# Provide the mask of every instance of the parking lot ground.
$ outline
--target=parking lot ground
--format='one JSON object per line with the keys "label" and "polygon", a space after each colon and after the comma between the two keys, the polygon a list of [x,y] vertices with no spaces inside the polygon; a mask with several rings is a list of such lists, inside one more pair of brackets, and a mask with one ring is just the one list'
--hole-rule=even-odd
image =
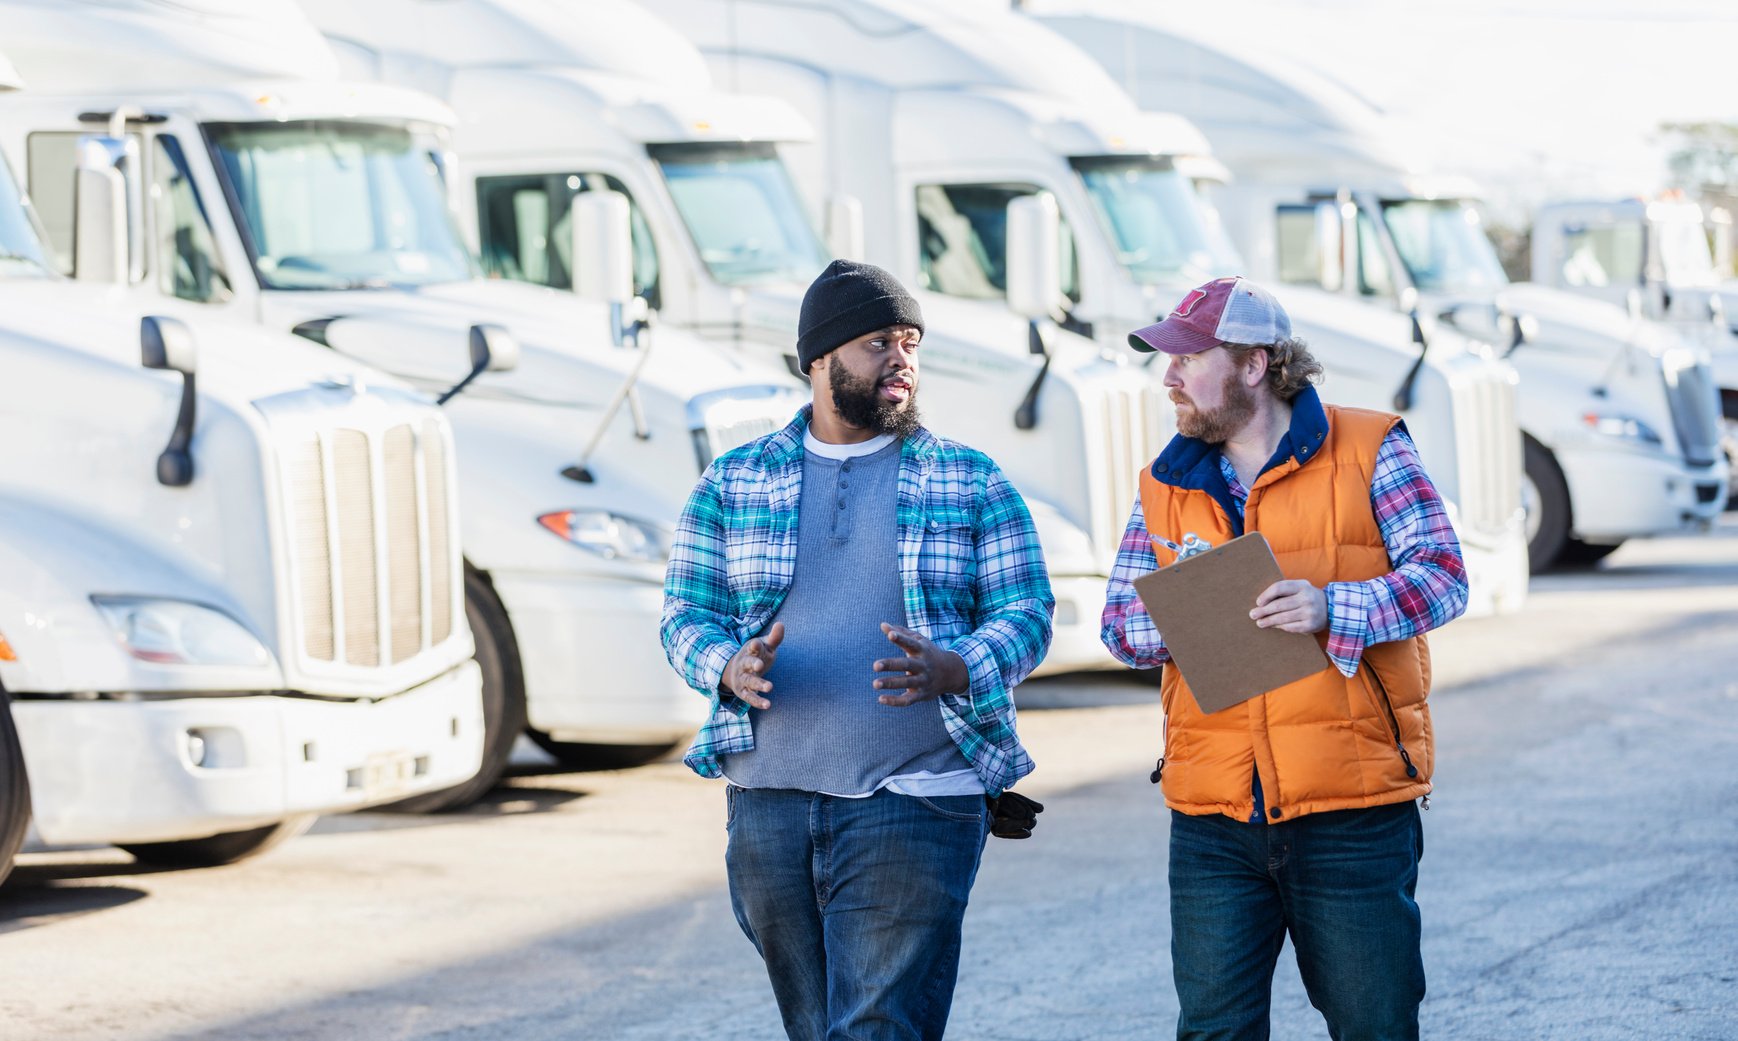
{"label": "parking lot ground", "polygon": [[[254,862],[206,871],[147,871],[113,849],[26,855],[0,897],[0,1038],[4,1041],[298,1041],[359,1039],[761,1041],[781,1035],[759,960],[734,923],[723,884],[723,793],[670,760],[623,773],[557,774],[527,751],[515,776],[472,811],[423,818],[374,813],[323,820],[307,835]],[[1425,917],[1425,1036],[1472,1041],[1732,1041],[1738,1028],[1738,526],[1732,515],[1711,537],[1626,545],[1597,570],[1540,578],[1519,616],[1457,622],[1433,638],[1438,765],[1419,894]],[[950,1037],[967,1041],[1079,1041],[1170,1037],[1176,1009],[1169,980],[1165,813],[1148,777],[1160,727],[1155,690],[1119,675],[1038,680],[1021,688],[1021,730],[1041,768],[1019,787],[1048,805],[1034,839],[990,842],[974,897]],[[1274,1038],[1326,1038],[1286,954],[1276,983]]]}

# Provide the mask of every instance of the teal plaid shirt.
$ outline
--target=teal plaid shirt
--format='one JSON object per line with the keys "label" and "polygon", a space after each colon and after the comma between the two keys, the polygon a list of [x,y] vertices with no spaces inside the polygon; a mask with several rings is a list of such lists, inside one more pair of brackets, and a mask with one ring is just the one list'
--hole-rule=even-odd
{"label": "teal plaid shirt", "polygon": [[[987,455],[920,430],[902,441],[896,510],[899,571],[908,626],[963,657],[970,677],[968,692],[938,698],[946,729],[991,794],[999,794],[1034,768],[1016,733],[1012,688],[1038,665],[1049,645],[1054,602],[1034,525],[1023,501]],[[790,589],[796,562],[804,435],[811,412],[806,405],[786,428],[721,455],[707,468],[679,519],[667,572],[661,636],[668,659],[689,685],[712,701],[712,710],[684,759],[702,777],[721,776],[719,757],[754,747],[747,703],[719,690],[724,668],[740,646],[766,629]]]}

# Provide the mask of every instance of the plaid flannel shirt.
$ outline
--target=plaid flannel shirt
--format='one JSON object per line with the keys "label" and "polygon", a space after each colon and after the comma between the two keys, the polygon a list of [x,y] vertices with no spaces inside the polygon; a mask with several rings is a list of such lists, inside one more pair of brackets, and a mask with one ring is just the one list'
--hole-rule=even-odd
{"label": "plaid flannel shirt", "polygon": [[[1394,428],[1381,445],[1372,474],[1371,504],[1394,570],[1364,582],[1331,582],[1327,586],[1329,625],[1328,656],[1345,676],[1355,675],[1365,648],[1375,644],[1411,638],[1447,623],[1466,610],[1467,580],[1457,538],[1441,499],[1424,470],[1413,443],[1401,427]],[[1132,580],[1155,569],[1158,565],[1137,497],[1111,574],[1100,636],[1114,657],[1135,668],[1154,668],[1170,660],[1161,637],[1133,588]],[[1218,465],[1240,511],[1248,493],[1222,454]]]}
{"label": "plaid flannel shirt", "polygon": [[[899,569],[908,626],[963,657],[970,679],[968,691],[938,698],[946,729],[991,794],[1000,794],[1034,767],[1017,737],[1012,689],[1038,665],[1049,645],[1054,602],[1035,529],[1024,502],[988,456],[921,430],[903,439],[896,510]],[[661,636],[669,661],[691,687],[712,701],[712,709],[684,759],[702,777],[721,776],[720,755],[752,750],[753,736],[747,703],[720,690],[724,669],[739,647],[767,628],[790,588],[796,566],[800,486],[810,408],[806,405],[786,428],[723,454],[708,467],[679,519],[666,579]]]}

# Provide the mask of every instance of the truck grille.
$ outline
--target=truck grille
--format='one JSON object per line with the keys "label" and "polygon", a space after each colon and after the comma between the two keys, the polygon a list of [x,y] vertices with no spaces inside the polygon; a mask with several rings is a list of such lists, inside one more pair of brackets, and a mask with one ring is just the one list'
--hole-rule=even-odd
{"label": "truck grille", "polygon": [[1520,495],[1522,466],[1521,442],[1516,425],[1516,392],[1514,382],[1494,372],[1458,384],[1453,391],[1456,404],[1455,430],[1458,443],[1458,503],[1462,522],[1470,531],[1496,534],[1505,531],[1521,507]]}
{"label": "truck grille", "polygon": [[1693,467],[1705,467],[1713,464],[1720,456],[1721,415],[1718,394],[1709,366],[1699,361],[1693,351],[1673,350],[1665,353],[1661,360],[1661,372],[1676,434],[1686,463]]}
{"label": "truck grille", "polygon": [[375,431],[356,429],[323,430],[299,437],[286,448],[285,481],[291,521],[290,541],[298,605],[299,647],[309,660],[367,668],[398,663],[452,636],[455,571],[449,502],[447,447],[439,423],[431,418],[416,426],[406,423]]}
{"label": "truck grille", "polygon": [[1100,442],[1105,446],[1104,458],[1109,470],[1100,485],[1091,533],[1098,553],[1108,568],[1116,552],[1139,489],[1140,474],[1160,453],[1174,430],[1174,411],[1156,381],[1136,385],[1120,380],[1106,390],[1102,402]]}
{"label": "truck grille", "polygon": [[792,398],[782,393],[774,396],[728,397],[716,398],[704,404],[699,410],[693,435],[698,466],[702,471],[719,455],[748,442],[781,429],[789,422],[795,409]]}

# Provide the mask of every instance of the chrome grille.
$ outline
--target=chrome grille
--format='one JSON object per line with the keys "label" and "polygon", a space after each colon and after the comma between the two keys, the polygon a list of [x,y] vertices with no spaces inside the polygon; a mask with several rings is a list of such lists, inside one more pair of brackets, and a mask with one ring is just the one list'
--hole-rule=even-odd
{"label": "chrome grille", "polygon": [[286,447],[285,483],[289,500],[290,542],[298,601],[298,646],[308,660],[369,669],[401,662],[451,637],[454,627],[455,573],[447,451],[441,425],[434,419],[417,426],[401,424],[375,429],[326,429],[299,436]]}
{"label": "chrome grille", "polygon": [[1721,415],[1717,391],[1709,366],[1698,361],[1692,352],[1674,349],[1661,358],[1661,372],[1676,434],[1686,463],[1694,467],[1710,466],[1720,457]]}
{"label": "chrome grille", "polygon": [[1157,386],[1151,383],[1135,386],[1120,382],[1106,390],[1102,400],[1101,435],[1108,471],[1099,493],[1092,534],[1101,556],[1115,553],[1139,490],[1139,474],[1156,458],[1170,436],[1174,422],[1170,415],[1170,407]]}
{"label": "chrome grille", "polygon": [[1516,387],[1506,376],[1491,372],[1457,385],[1453,392],[1456,403],[1455,431],[1459,446],[1458,503],[1462,522],[1470,531],[1497,533],[1506,530],[1521,507],[1520,495],[1522,464],[1520,437],[1516,425]]}
{"label": "chrome grille", "polygon": [[791,411],[785,399],[764,397],[728,398],[711,401],[700,414],[700,427],[693,432],[698,465],[703,470],[714,458],[738,446],[781,429],[789,420]]}

